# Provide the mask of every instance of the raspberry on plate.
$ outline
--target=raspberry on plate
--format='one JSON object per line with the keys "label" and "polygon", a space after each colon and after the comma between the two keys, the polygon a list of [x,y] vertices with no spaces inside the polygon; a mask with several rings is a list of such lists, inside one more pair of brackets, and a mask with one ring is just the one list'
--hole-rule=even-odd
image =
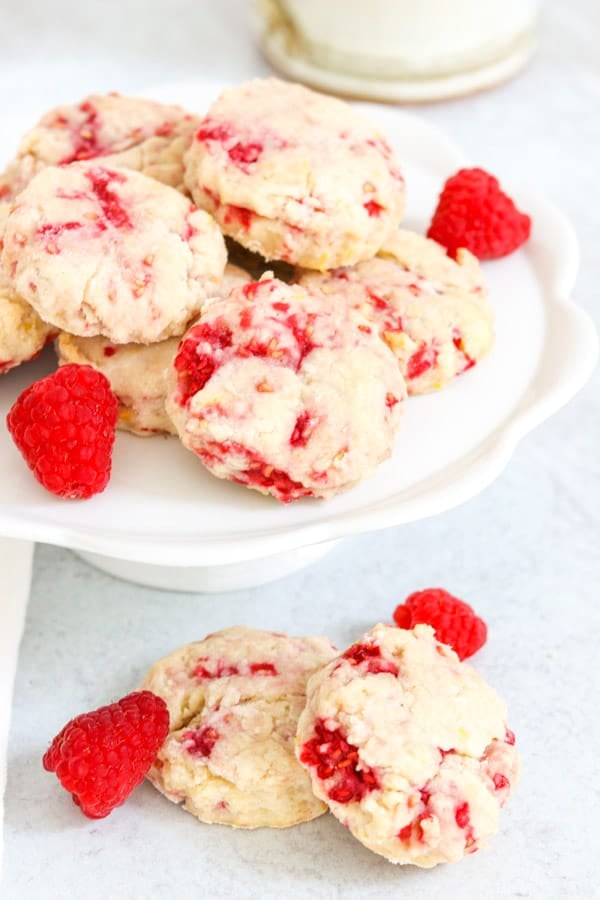
{"label": "raspberry on plate", "polygon": [[450,256],[455,257],[458,249],[465,248],[481,260],[490,260],[509,255],[529,239],[531,227],[531,217],[518,210],[511,198],[502,191],[497,179],[481,168],[470,168],[461,170],[446,181],[439,199],[427,236],[445,246]]}
{"label": "raspberry on plate", "polygon": [[58,496],[73,499],[85,499],[104,490],[110,478],[113,448],[117,418],[117,401],[105,376],[88,366],[69,364],[29,386],[17,399],[9,411],[7,418],[7,426],[18,449],[39,482],[49,491]]}
{"label": "raspberry on plate", "polygon": [[74,718],[56,735],[43,758],[44,770],[55,773],[64,788],[71,793],[74,801],[88,818],[102,818],[123,803],[136,786],[143,780],[167,735],[169,726],[169,711],[164,701],[149,691],[133,692],[112,704]]}
{"label": "raspberry on plate", "polygon": [[404,629],[412,629],[418,624],[427,624],[433,626],[437,640],[450,646],[462,661],[471,656],[485,644],[487,637],[487,627],[484,621],[476,615],[471,606],[440,588],[430,588],[410,594],[404,602],[396,607],[393,617],[397,626]]}

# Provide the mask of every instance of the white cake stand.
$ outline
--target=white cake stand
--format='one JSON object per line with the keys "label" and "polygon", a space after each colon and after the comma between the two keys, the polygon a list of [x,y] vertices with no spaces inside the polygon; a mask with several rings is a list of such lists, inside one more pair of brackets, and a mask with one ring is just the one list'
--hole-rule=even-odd
{"label": "white cake stand", "polygon": [[[496,315],[497,343],[488,358],[438,394],[411,399],[392,459],[382,465],[374,477],[331,501],[302,500],[286,507],[239,486],[214,479],[174,438],[143,439],[120,433],[117,438],[111,483],[103,494],[88,501],[66,502],[50,496],[35,482],[5,430],[0,428],[0,535],[69,547],[106,572],[141,583],[174,590],[223,591],[254,586],[284,576],[320,558],[339,538],[402,524],[442,512],[476,495],[498,476],[507,463],[519,439],[569,400],[583,386],[597,361],[598,341],[590,318],[569,299],[578,266],[578,249],[573,230],[562,214],[542,198],[516,186],[509,187],[519,205],[533,216],[532,240],[519,253],[484,267]],[[444,135],[417,117],[391,108],[364,107],[386,133],[403,163],[410,192],[406,226],[422,231],[426,228],[443,180],[466,161]],[[21,389],[55,365],[50,351],[37,361],[0,378],[0,414],[3,418]],[[201,113],[218,92],[218,86],[199,83],[157,88],[151,94],[160,100],[177,102]],[[13,151],[22,123],[4,122],[0,151],[7,159]]]}

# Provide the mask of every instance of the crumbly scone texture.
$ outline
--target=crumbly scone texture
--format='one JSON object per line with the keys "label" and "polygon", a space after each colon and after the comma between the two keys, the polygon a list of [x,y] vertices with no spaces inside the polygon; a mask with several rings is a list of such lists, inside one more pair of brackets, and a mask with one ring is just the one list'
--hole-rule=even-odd
{"label": "crumbly scone texture", "polygon": [[[173,361],[179,345],[179,336],[148,345],[131,343],[121,345],[115,344],[102,336],[88,337],[78,337],[62,331],[55,345],[60,364],[74,363],[91,365],[107,377],[119,403],[119,413],[117,428],[142,436],[151,436],[158,433],[177,433],[165,409],[167,386],[166,374]],[[221,296],[225,296],[235,287],[249,281],[249,275],[239,267],[228,264],[218,291]]]}
{"label": "crumbly scone texture", "polygon": [[103,335],[116,343],[152,343],[182,333],[190,319],[200,311],[203,302],[218,290],[227,260],[223,237],[211,216],[195,207],[180,192],[134,171],[109,168],[92,163],[74,163],[68,166],[48,167],[37,174],[16,200],[7,218],[1,262],[3,273],[15,292],[33,306],[42,319],[62,330],[81,336]]}
{"label": "crumbly scone texture", "polygon": [[374,324],[396,357],[406,381],[409,394],[420,394],[439,389],[458,375],[471,368],[488,353],[494,343],[494,319],[492,307],[488,299],[481,268],[476,258],[466,250],[459,250],[456,261],[447,256],[444,248],[434,241],[405,230],[398,230],[386,242],[376,257],[352,267],[343,267],[324,274],[309,272],[299,273],[299,282],[319,289],[335,303],[340,298],[363,312]]}
{"label": "crumbly scone texture", "polygon": [[104,95],[90,95],[79,103],[62,105],[45,113],[37,124],[24,135],[18,147],[16,156],[0,177],[0,198],[14,199],[37,172],[49,165],[63,165],[102,157],[102,164],[134,169],[178,189],[183,188],[183,158],[198,127],[199,119],[177,106],[166,105],[147,99],[129,97],[112,93]]}
{"label": "crumbly scone texture", "polygon": [[[56,329],[41,320],[32,307],[16,293],[0,268],[0,374],[3,374],[38,355],[45,345],[56,334]],[[9,203],[0,203],[0,252],[3,244],[3,232],[10,208]]]}
{"label": "crumbly scone texture", "polygon": [[165,700],[170,712],[170,732],[147,778],[165,795],[204,822],[225,824],[245,828],[291,826],[323,814],[327,807],[312,794],[309,777],[295,759],[294,748],[297,720],[304,705],[307,677],[335,656],[336,651],[326,638],[295,637],[239,626],[215,633],[179,649],[154,665],[142,685]]}
{"label": "crumbly scone texture", "polygon": [[321,271],[373,257],[402,218],[405,200],[404,181],[392,152],[384,137],[361,114],[344,102],[274,78],[251,81],[223,92],[206,114],[185,157],[185,182],[195,202],[215,215],[225,233],[268,260],[281,260]]}
{"label": "crumbly scone texture", "polygon": [[166,406],[184,446],[196,453],[205,466],[218,477],[230,479],[286,502],[307,496],[328,497],[348,488],[369,475],[390,455],[405,399],[405,385],[392,353],[369,324],[346,304],[327,304],[319,293],[296,285],[289,285],[268,276],[233,290],[226,299],[210,301],[198,322],[184,336],[172,368]]}
{"label": "crumbly scone texture", "polygon": [[315,794],[326,802],[336,817],[368,848],[393,862],[431,868],[439,863],[455,861],[485,846],[498,827],[499,811],[519,778],[519,759],[514,746],[514,735],[506,727],[506,706],[470,665],[461,662],[451,649],[435,640],[433,629],[421,624],[411,631],[378,624],[339,657],[313,675],[307,686],[307,704],[298,722],[297,756],[310,773]]}

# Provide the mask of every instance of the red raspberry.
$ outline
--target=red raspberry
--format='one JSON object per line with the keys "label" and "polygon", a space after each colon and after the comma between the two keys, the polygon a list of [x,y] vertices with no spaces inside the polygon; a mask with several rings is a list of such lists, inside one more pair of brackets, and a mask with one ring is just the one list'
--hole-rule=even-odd
{"label": "red raspberry", "polygon": [[89,366],[68,364],[28,387],[18,398],[8,413],[7,424],[14,441],[38,481],[49,491],[58,496],[76,499],[85,499],[104,490],[110,478],[112,453],[117,419],[118,405],[106,377]]}
{"label": "red raspberry", "polygon": [[531,218],[517,209],[512,199],[503,192],[496,178],[479,167],[461,170],[446,181],[441,194],[427,235],[447,248],[448,255],[455,258],[457,249],[466,248],[480,260],[500,258],[513,252],[530,237]]}
{"label": "red raspberry", "polygon": [[106,816],[116,807],[122,804],[133,790],[144,778],[168,734],[169,726],[169,713],[164,700],[148,691],[133,692],[117,702],[74,718],[55,737],[42,759],[45,771],[55,772],[63,787],[72,794],[73,800],[89,818],[101,818]]}
{"label": "red raspberry", "polygon": [[433,626],[437,640],[450,646],[462,661],[471,656],[485,644],[487,637],[487,627],[484,621],[476,615],[471,606],[440,588],[432,588],[416,592],[407,597],[404,603],[396,607],[393,616],[396,626],[409,630],[418,624],[427,624]]}

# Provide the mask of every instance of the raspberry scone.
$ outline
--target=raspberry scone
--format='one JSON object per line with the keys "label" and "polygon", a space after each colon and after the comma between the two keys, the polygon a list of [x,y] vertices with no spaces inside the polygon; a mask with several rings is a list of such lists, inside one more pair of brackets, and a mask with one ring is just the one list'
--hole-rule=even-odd
{"label": "raspberry scone", "polygon": [[301,284],[314,286],[335,297],[343,295],[349,304],[361,310],[377,327],[381,335],[397,358],[410,394],[420,394],[441,388],[456,376],[471,368],[491,349],[494,339],[494,322],[492,308],[487,298],[482,272],[477,259],[466,250],[458,250],[456,262],[447,256],[444,248],[435,242],[409,231],[399,230],[384,245],[377,257],[352,267],[343,267],[324,274],[304,273],[298,278]]}
{"label": "raspberry scone", "polygon": [[372,473],[380,462],[389,457],[405,399],[405,385],[392,353],[365,320],[345,304],[326,303],[320,293],[295,285],[288,285],[267,275],[262,279],[233,290],[227,299],[211,301],[197,324],[183,337],[171,374],[166,406],[184,446],[196,453],[205,466],[217,477],[229,479],[286,502],[303,497],[331,497]]}
{"label": "raspberry scone", "polygon": [[[12,288],[0,269],[0,375],[17,366],[36,357],[48,341],[52,339],[56,333],[56,329],[41,320],[35,311]],[[10,207],[9,203],[0,203],[0,251],[2,247],[2,237],[4,226]]]}
{"label": "raspberry scone", "polygon": [[0,178],[0,197],[12,199],[24,188],[38,171],[50,165],[63,165],[102,157],[102,163],[138,170],[171,186],[181,188],[183,180],[183,155],[188,148],[197,129],[199,119],[177,106],[164,105],[151,100],[122,96],[118,94],[90,95],[80,103],[60,106],[46,113],[34,127],[24,135],[17,150],[17,155]]}
{"label": "raspberry scone", "polygon": [[185,158],[185,182],[196,204],[212,212],[226,234],[268,260],[278,259],[321,271],[373,257],[401,219],[405,202],[404,181],[388,144],[379,132],[348,104],[297,85],[272,78],[248,82],[223,92],[202,121]]}
{"label": "raspberry scone", "polygon": [[298,722],[297,756],[310,773],[315,794],[326,802],[337,818],[368,848],[393,862],[431,868],[439,863],[455,861],[484,847],[498,828],[499,811],[519,778],[519,759],[514,746],[514,735],[506,726],[506,707],[496,694],[467,663],[461,663],[452,649],[436,641],[431,627],[420,624],[411,631],[378,625],[331,663],[311,677],[307,687],[307,705]]}
{"label": "raspberry scone", "polygon": [[170,715],[170,733],[147,777],[165,795],[204,822],[225,824],[243,828],[286,827],[315,818],[327,809],[312,793],[309,776],[295,759],[294,744],[298,717],[304,706],[306,683],[311,674],[335,656],[336,651],[326,638],[294,637],[243,627],[232,627],[181,648],[155,664],[142,685],[166,701]]}
{"label": "raspberry scone", "polygon": [[87,163],[75,163],[67,167],[48,167],[36,175],[15,202],[7,219],[1,261],[4,274],[15,291],[35,308],[41,318],[58,328],[83,337],[101,334],[117,343],[151,343],[182,333],[190,319],[199,312],[204,300],[215,293],[222,278],[226,261],[224,240],[215,222],[206,212],[196,209],[181,193],[139,173]]}
{"label": "raspberry scone", "polygon": [[[56,343],[56,349],[60,364],[74,363],[91,365],[107,377],[119,403],[118,428],[142,436],[165,432],[175,433],[175,429],[165,410],[166,389],[166,372],[175,357],[180,338],[174,338],[147,345],[131,343],[117,346],[102,336],[84,338],[62,332]],[[225,296],[237,285],[249,282],[249,276],[242,269],[228,264],[221,284],[218,289],[220,294]]]}

